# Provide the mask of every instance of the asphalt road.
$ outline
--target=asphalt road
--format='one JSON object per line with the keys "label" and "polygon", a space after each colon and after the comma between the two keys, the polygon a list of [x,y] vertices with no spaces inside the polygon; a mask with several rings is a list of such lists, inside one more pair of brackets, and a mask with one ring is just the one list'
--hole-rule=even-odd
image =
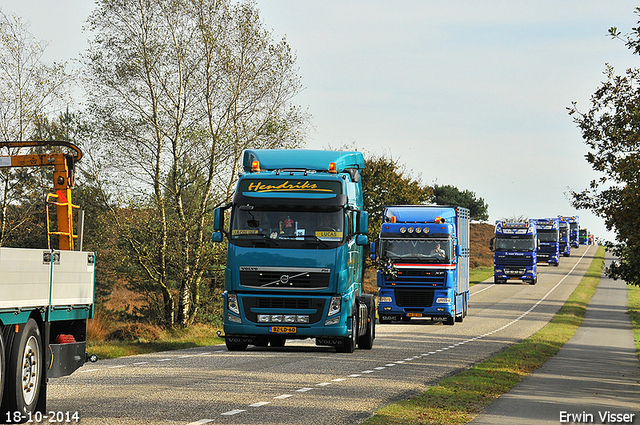
{"label": "asphalt road", "polygon": [[371,350],[357,350],[352,354],[337,354],[332,348],[315,346],[314,341],[288,341],[284,348],[259,348],[251,346],[244,352],[229,352],[221,346],[166,352],[99,361],[95,364],[87,364],[70,376],[49,381],[48,412],[78,413],[81,424],[202,424],[209,423],[248,424],[351,424],[363,421],[384,405],[420,393],[443,378],[473,365],[534,333],[547,323],[560,308],[585,274],[596,251],[595,247],[582,246],[563,258],[559,267],[540,266],[537,285],[514,283],[494,285],[491,281],[472,286],[469,314],[463,322],[451,326],[419,320],[404,323],[377,325],[374,346]]}

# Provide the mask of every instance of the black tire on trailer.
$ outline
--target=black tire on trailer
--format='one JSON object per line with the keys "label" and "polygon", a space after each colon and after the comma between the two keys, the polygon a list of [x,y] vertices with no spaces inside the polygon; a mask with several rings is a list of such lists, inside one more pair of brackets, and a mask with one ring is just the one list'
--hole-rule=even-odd
{"label": "black tire on trailer", "polygon": [[42,340],[38,325],[34,319],[30,318],[25,325],[20,325],[20,329],[14,338],[7,363],[5,402],[9,412],[19,412],[23,415],[29,416],[35,413],[37,404],[44,375],[44,368]]}
{"label": "black tire on trailer", "polygon": [[5,380],[6,370],[6,362],[5,347],[3,334],[1,326],[0,328],[0,405],[2,404],[3,396],[3,392]]}

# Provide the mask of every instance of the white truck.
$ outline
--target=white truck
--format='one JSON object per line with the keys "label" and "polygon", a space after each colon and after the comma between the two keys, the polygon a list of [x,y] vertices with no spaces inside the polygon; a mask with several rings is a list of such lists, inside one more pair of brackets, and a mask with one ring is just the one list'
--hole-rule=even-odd
{"label": "white truck", "polygon": [[87,361],[86,348],[87,320],[94,315],[95,253],[91,252],[74,251],[74,240],[78,237],[73,233],[71,193],[73,182],[73,165],[81,156],[80,150],[64,142],[1,142],[0,147],[65,146],[76,150],[76,155],[58,153],[4,156],[0,156],[0,167],[43,165],[55,166],[54,180],[57,193],[48,203],[57,206],[57,229],[49,230],[49,236],[57,236],[59,249],[32,249],[0,247],[0,423],[48,422],[46,407],[47,379],[70,375]]}

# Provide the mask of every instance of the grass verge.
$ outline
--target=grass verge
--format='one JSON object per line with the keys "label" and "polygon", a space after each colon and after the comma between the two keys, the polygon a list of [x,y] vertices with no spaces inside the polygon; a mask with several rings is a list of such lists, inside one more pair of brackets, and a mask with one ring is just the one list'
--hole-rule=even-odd
{"label": "grass verge", "polygon": [[97,354],[99,358],[104,359],[163,351],[215,345],[224,343],[223,339],[217,337],[215,327],[207,325],[196,325],[183,329],[161,331],[158,340],[150,340],[140,339],[132,341],[89,341],[87,351],[91,354]]}
{"label": "grass verge", "polygon": [[506,349],[497,355],[461,373],[444,379],[437,386],[431,387],[424,393],[408,400],[394,403],[378,410],[365,424],[371,425],[392,424],[405,425],[418,424],[447,425],[466,424],[498,397],[507,392],[523,378],[556,354],[559,350],[573,335],[582,322],[587,306],[599,283],[604,261],[604,247],[599,247],[587,272],[572,294],[554,318],[542,329],[527,339]]}
{"label": "grass verge", "polygon": [[470,269],[470,283],[471,285],[475,284],[480,283],[492,277],[494,273],[493,265],[489,267],[483,267],[472,269]]}
{"label": "grass verge", "polygon": [[628,301],[629,309],[630,317],[631,317],[637,356],[640,361],[640,287],[636,286],[628,285],[629,291],[629,303]]}

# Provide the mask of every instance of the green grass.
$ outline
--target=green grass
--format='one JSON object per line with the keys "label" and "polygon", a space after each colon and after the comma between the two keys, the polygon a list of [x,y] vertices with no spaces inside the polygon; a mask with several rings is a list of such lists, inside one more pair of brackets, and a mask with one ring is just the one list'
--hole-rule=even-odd
{"label": "green grass", "polygon": [[556,354],[559,350],[573,335],[582,322],[587,306],[599,283],[604,261],[604,247],[599,247],[587,272],[575,290],[555,317],[542,329],[521,343],[513,345],[497,355],[461,373],[443,380],[436,386],[430,388],[422,394],[406,401],[397,402],[378,410],[374,416],[364,423],[369,425],[390,424],[407,425],[416,424],[451,425],[467,423],[497,398],[511,389],[523,378]]}
{"label": "green grass", "polygon": [[480,283],[492,277],[494,273],[494,269],[492,265],[488,267],[481,267],[473,269],[470,269],[470,284],[475,284]]}
{"label": "green grass", "polygon": [[160,331],[159,339],[150,341],[144,339],[140,339],[132,341],[95,341],[89,340],[87,350],[91,354],[96,354],[100,359],[112,358],[163,351],[190,348],[223,344],[224,340],[217,337],[216,332],[217,328],[205,325],[198,325],[182,329],[164,331]]}

